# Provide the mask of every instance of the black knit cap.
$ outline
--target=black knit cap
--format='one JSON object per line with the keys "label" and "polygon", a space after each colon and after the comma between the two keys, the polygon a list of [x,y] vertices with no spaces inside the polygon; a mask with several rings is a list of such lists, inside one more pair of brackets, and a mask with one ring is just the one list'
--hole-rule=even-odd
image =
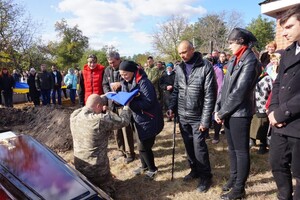
{"label": "black knit cap", "polygon": [[257,42],[257,40],[255,36],[249,31],[245,29],[239,28],[234,28],[231,32],[228,37],[228,40],[231,41],[242,39],[244,40],[243,44],[247,44],[251,43],[253,44]]}
{"label": "black knit cap", "polygon": [[123,61],[120,63],[119,70],[122,70],[131,72],[135,72],[137,69],[137,65],[138,67],[137,63],[136,63],[132,61]]}

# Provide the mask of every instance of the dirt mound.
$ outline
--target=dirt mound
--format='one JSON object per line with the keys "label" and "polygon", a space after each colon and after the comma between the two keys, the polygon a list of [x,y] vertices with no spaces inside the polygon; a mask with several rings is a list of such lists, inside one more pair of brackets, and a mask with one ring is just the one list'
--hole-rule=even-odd
{"label": "dirt mound", "polygon": [[30,135],[42,143],[46,145],[57,152],[64,152],[72,149],[73,146],[72,141],[69,118],[71,113],[75,110],[73,108],[46,106],[36,107],[28,106],[20,109],[12,108],[0,108],[0,128],[5,129],[10,129],[16,132]]}

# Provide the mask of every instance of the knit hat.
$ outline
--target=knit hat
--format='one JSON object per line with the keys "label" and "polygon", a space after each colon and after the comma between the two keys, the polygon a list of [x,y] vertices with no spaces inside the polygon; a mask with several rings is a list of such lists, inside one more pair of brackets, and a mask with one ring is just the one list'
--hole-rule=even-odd
{"label": "knit hat", "polygon": [[245,29],[239,28],[234,28],[229,35],[228,38],[229,42],[230,40],[232,41],[242,39],[244,40],[243,44],[247,44],[251,43],[253,44],[257,42],[257,40],[255,36],[249,31]]}
{"label": "knit hat", "polygon": [[171,62],[170,62],[166,64],[166,68],[169,67],[173,68],[174,66],[175,65]]}
{"label": "knit hat", "polygon": [[138,66],[135,62],[131,61],[123,61],[120,63],[119,70],[129,71],[130,72],[135,72],[137,70],[137,66]]}

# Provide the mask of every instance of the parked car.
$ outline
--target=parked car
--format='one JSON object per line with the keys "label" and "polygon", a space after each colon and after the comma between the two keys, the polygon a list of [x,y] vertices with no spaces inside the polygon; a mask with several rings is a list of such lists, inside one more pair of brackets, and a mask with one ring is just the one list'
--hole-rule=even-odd
{"label": "parked car", "polygon": [[11,131],[0,132],[0,200],[29,199],[66,200],[70,199],[83,200],[88,200],[111,199],[106,193],[99,188],[93,185],[79,172],[70,166],[60,157],[47,147],[28,135],[22,134],[17,134]]}

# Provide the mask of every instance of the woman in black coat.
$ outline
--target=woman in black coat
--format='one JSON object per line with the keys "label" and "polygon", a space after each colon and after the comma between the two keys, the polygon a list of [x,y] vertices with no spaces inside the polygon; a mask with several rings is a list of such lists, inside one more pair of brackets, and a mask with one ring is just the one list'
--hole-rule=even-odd
{"label": "woman in black coat", "polygon": [[229,47],[233,54],[232,58],[228,63],[228,69],[224,79],[221,94],[218,99],[215,109],[215,120],[219,123],[224,123],[226,138],[227,136],[230,164],[230,177],[227,183],[222,187],[223,191],[231,191],[220,196],[223,199],[239,199],[245,197],[245,185],[250,169],[250,155],[249,150],[250,128],[251,120],[254,113],[254,88],[261,71],[261,67],[260,63],[251,49],[252,44],[257,41],[251,32],[240,28],[235,28],[230,34],[228,39]]}
{"label": "woman in black coat", "polygon": [[163,128],[164,124],[162,110],[160,105],[157,99],[155,89],[153,85],[143,70],[139,68],[135,62],[129,61],[122,61],[119,67],[120,76],[125,80],[121,81],[122,87],[122,91],[130,92],[136,89],[140,89],[138,95],[133,98],[130,103],[129,106],[133,113],[134,124],[137,135],[136,136],[141,163],[142,166],[134,171],[134,174],[137,175],[141,174],[146,171],[146,177],[152,179],[153,179],[157,172],[157,167],[155,166],[154,157],[152,150],[155,140],[156,135],[160,133]]}
{"label": "woman in black coat", "polygon": [[15,82],[13,76],[10,74],[9,73],[7,68],[3,68],[0,77],[0,83],[2,91],[4,98],[4,102],[6,107],[13,107],[13,89],[15,86]]}

